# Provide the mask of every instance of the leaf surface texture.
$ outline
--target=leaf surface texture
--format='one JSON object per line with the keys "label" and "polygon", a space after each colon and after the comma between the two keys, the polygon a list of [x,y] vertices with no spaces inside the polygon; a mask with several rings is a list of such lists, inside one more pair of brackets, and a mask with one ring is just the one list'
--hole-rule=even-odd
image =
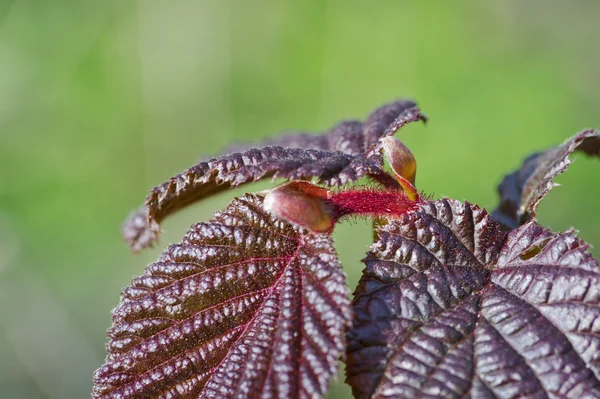
{"label": "leaf surface texture", "polygon": [[107,363],[95,372],[93,397],[98,398],[314,398],[325,395],[330,378],[336,373],[337,360],[345,348],[345,336],[351,321],[350,304],[344,275],[328,236],[312,234],[265,213],[260,196],[247,195],[233,201],[225,211],[219,213],[208,223],[200,223],[192,227],[181,243],[171,246],[123,291],[121,302],[113,313],[113,325],[109,332]]}
{"label": "leaf surface texture", "polygon": [[600,264],[588,253],[588,246],[571,231],[561,234],[552,233],[531,221],[509,233],[484,210],[472,205],[452,200],[441,200],[425,204],[419,211],[408,214],[380,229],[379,238],[364,261],[366,266],[353,301],[355,320],[349,337],[347,379],[358,398],[600,398]]}

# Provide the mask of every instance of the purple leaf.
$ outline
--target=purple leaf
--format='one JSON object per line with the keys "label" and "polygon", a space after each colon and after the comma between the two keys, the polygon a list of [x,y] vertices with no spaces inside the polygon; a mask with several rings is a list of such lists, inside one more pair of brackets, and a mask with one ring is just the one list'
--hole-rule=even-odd
{"label": "purple leaf", "polygon": [[451,200],[440,200],[424,205],[419,211],[407,214],[381,229],[378,239],[364,261],[366,267],[353,301],[355,316],[347,351],[347,378],[357,398],[600,398],[600,265],[588,252],[588,246],[571,231],[555,235],[531,221],[509,233],[483,210],[476,206]]}
{"label": "purple leaf", "polygon": [[506,176],[498,188],[500,203],[498,207],[493,213],[494,219],[509,227],[514,228],[536,216],[536,208],[539,203],[555,185],[554,178],[565,171],[572,162],[569,157],[576,149],[592,156],[600,156],[600,132],[592,130],[586,130],[567,140],[561,145],[539,153],[533,154],[525,160],[520,169]]}
{"label": "purple leaf", "polygon": [[411,101],[399,101],[384,106],[374,112],[365,123],[354,121],[343,122],[334,127],[331,132],[322,136],[299,134],[284,137],[268,142],[260,148],[246,149],[236,153],[225,155],[200,163],[153,189],[147,198],[145,206],[131,215],[123,226],[123,234],[133,251],[138,251],[154,243],[160,230],[159,224],[171,213],[201,199],[232,187],[269,177],[306,180],[314,179],[318,182],[331,186],[341,186],[367,175],[384,184],[398,185],[394,180],[384,173],[379,138],[391,135],[408,122],[426,119]]}
{"label": "purple leaf", "polygon": [[263,197],[247,195],[233,201],[226,210],[215,215],[211,222],[197,224],[187,233],[182,242],[169,248],[123,291],[120,305],[113,311],[113,326],[109,331],[108,356],[105,365],[95,372],[93,398],[309,398],[324,396],[330,379],[336,372],[337,359],[343,351],[351,316],[345,277],[328,236],[312,234],[266,213],[262,206]]}
{"label": "purple leaf", "polygon": [[[426,122],[426,117],[418,111],[416,103],[410,100],[399,100],[382,106],[370,114],[365,122],[354,120],[342,121],[336,125],[326,134],[318,135],[302,132],[292,132],[263,141],[257,147],[269,146],[279,146],[287,148],[294,148],[315,149],[331,151],[340,151],[352,155],[364,155],[379,139],[393,134],[406,123],[418,119]],[[229,146],[229,153],[242,151],[256,147],[256,143]]]}

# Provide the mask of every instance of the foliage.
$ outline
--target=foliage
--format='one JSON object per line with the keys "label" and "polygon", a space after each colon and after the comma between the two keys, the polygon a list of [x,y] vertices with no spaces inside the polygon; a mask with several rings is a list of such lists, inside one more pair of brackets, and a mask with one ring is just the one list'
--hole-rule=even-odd
{"label": "foliage", "polygon": [[[535,223],[536,206],[554,185],[553,178],[569,166],[569,154],[578,149],[589,155],[599,155],[600,133],[588,129],[559,146],[533,156],[500,184],[501,206],[492,214],[475,205],[450,199],[432,200],[415,190],[416,162],[409,150],[391,135],[407,123],[426,119],[413,102],[402,100],[380,107],[363,123],[356,121],[341,122],[325,135],[292,134],[254,148],[239,145],[226,155],[201,163],[152,190],[144,205],[125,222],[124,235],[134,252],[154,243],[160,229],[159,223],[176,210],[222,190],[270,176],[291,180],[271,190],[238,198],[209,222],[194,225],[179,244],[172,245],[123,291],[120,305],[114,310],[106,363],[94,374],[94,398],[155,398],[190,397],[223,398],[303,398],[324,396],[340,355],[347,363],[347,380],[357,398],[428,398],[600,397],[600,266],[573,230],[556,234]],[[350,302],[348,288],[329,235],[338,222],[351,215],[377,218],[377,238],[364,261],[366,268]],[[376,187],[348,185],[363,177]],[[392,173],[384,171],[384,156],[388,161]]]}

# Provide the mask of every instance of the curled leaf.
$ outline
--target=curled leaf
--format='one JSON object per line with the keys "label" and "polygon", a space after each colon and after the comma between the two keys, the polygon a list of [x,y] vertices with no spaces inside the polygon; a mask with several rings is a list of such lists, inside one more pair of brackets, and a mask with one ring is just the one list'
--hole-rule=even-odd
{"label": "curled leaf", "polygon": [[[275,139],[257,148],[245,149],[200,163],[153,189],[147,199],[144,207],[128,218],[123,227],[124,237],[134,252],[154,244],[160,223],[170,214],[192,203],[229,188],[266,178],[281,178],[301,180],[315,179],[319,183],[331,186],[341,186],[367,175],[384,184],[397,184],[384,172],[379,139],[392,134],[407,123],[425,119],[413,102],[404,100],[388,104],[375,111],[364,124],[358,121],[348,121],[338,124],[327,135],[313,136],[302,133]],[[145,219],[147,223],[143,225],[138,222]]]}
{"label": "curled leaf", "polygon": [[566,171],[571,162],[569,156],[577,149],[589,155],[600,156],[600,132],[593,130],[586,130],[567,140],[561,145],[542,152],[531,155],[525,160],[520,169],[506,176],[498,188],[500,203],[497,209],[492,214],[494,219],[509,227],[513,228],[535,217],[537,205],[556,184],[553,179],[560,174]]}
{"label": "curled leaf", "polygon": [[[320,135],[316,135],[303,132],[292,132],[264,141],[258,145],[259,148],[265,146],[279,146],[287,148],[295,148],[316,149],[332,151],[341,151],[345,153],[357,155],[364,155],[378,143],[379,139],[395,134],[399,129],[408,123],[418,120],[426,122],[427,118],[419,111],[415,102],[410,100],[399,100],[384,105],[372,112],[364,122],[356,120],[343,121],[334,126],[330,132]],[[229,148],[229,153],[238,152],[257,147],[257,143],[248,143],[243,145],[234,145]],[[374,155],[371,152],[368,156]]]}
{"label": "curled leaf", "polygon": [[589,137],[586,137],[580,144],[577,149],[578,150],[587,154],[591,156],[600,156],[600,134],[597,130],[594,134]]}
{"label": "curled leaf", "polygon": [[423,205],[419,211],[409,213],[379,230],[379,237],[364,261],[366,266],[353,302],[355,318],[347,350],[347,380],[358,398],[600,398],[600,264],[588,253],[588,246],[571,231],[555,235],[531,221],[509,233],[483,210],[472,205],[451,200],[442,200]]}
{"label": "curled leaf", "polygon": [[[128,218],[123,227],[123,232],[126,240],[134,252],[138,251],[154,243],[157,234],[147,234],[146,229],[159,230],[159,224],[169,215],[189,204],[228,188],[269,177],[301,180],[315,178],[320,182],[330,185],[342,185],[359,178],[370,172],[380,170],[363,157],[350,155],[338,151],[334,152],[310,149],[286,148],[275,146],[258,149],[251,149],[244,152],[227,155],[200,163],[184,173],[172,178],[166,183],[153,189],[147,199],[145,206]],[[146,224],[140,224],[138,220],[145,220]]]}
{"label": "curled leaf", "polygon": [[329,238],[323,235],[315,235],[270,215],[263,210],[261,196],[247,195],[233,201],[226,210],[215,215],[211,222],[197,224],[186,234],[182,242],[169,248],[123,291],[121,302],[113,313],[113,325],[109,331],[108,354],[105,364],[95,372],[93,398],[311,398],[323,396],[331,378],[336,372],[337,359],[343,351],[351,316],[345,277]]}

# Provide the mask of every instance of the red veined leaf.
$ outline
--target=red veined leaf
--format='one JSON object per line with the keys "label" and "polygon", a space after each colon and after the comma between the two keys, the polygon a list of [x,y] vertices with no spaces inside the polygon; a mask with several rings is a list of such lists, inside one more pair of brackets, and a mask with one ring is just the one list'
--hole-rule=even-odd
{"label": "red veined leaf", "polygon": [[233,201],[225,211],[216,214],[210,222],[194,225],[181,242],[170,247],[123,291],[121,302],[113,313],[113,325],[109,331],[108,354],[105,365],[95,372],[93,398],[313,398],[325,395],[330,378],[336,373],[336,363],[345,346],[345,336],[351,321],[348,294],[344,275],[328,236],[311,233],[270,215],[262,207],[262,196],[246,195]]}
{"label": "red veined leaf", "polygon": [[427,204],[380,229],[379,237],[364,261],[366,266],[353,302],[355,318],[347,350],[347,378],[357,398],[600,398],[600,264],[588,253],[588,246],[571,231],[561,234],[552,233],[531,221],[509,233],[479,207],[452,200],[441,200]]}
{"label": "red veined leaf", "polygon": [[536,208],[539,203],[555,185],[554,178],[565,171],[572,162],[568,157],[577,149],[589,155],[600,156],[600,132],[592,130],[586,130],[566,140],[562,145],[529,156],[518,170],[506,176],[498,187],[500,198],[500,204],[493,214],[494,219],[509,227],[514,228],[536,216]]}
{"label": "red veined leaf", "polygon": [[134,252],[151,245],[155,242],[160,229],[159,223],[176,210],[228,188],[270,177],[303,180],[315,179],[319,183],[331,186],[341,186],[367,175],[384,184],[397,186],[396,182],[384,172],[379,138],[391,135],[406,123],[426,119],[411,101],[400,101],[383,106],[373,113],[365,123],[354,121],[343,122],[334,127],[332,131],[322,136],[299,134],[283,137],[251,149],[245,149],[202,162],[153,189],[146,200],[145,206],[132,214],[124,224],[123,235]]}

